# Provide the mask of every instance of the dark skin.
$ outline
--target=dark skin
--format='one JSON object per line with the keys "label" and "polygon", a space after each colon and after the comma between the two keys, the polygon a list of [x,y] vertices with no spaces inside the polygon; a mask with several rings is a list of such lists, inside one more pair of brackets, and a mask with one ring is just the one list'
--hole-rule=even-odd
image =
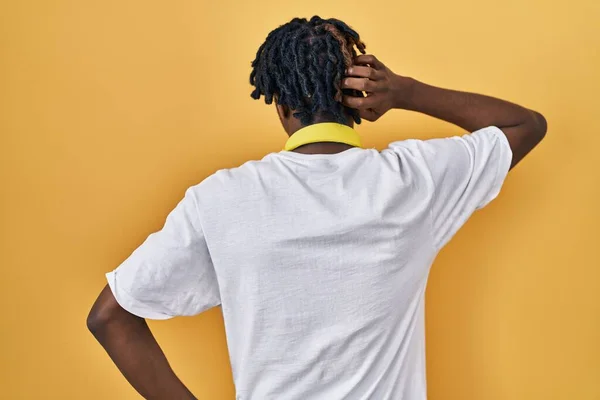
{"label": "dark skin", "polygon": [[[352,146],[342,143],[321,142],[317,143],[306,144],[295,149],[293,151],[306,154],[331,154],[338,153],[351,148]],[[276,108],[279,118],[286,133],[290,136],[298,130],[304,127],[297,118],[293,117],[294,110],[292,110],[286,106],[284,106],[277,104]],[[354,126],[354,122],[351,116],[347,115],[346,125],[352,127]],[[322,118],[316,117],[314,123],[332,122]]]}
{"label": "dark skin", "polygon": [[511,168],[524,158],[545,136],[547,128],[546,120],[540,113],[506,101],[483,95],[439,88],[422,83],[414,79],[395,74],[373,55],[361,55],[356,58],[354,65],[350,67],[342,84],[343,88],[361,90],[368,93],[367,98],[344,97],[343,101],[346,106],[360,110],[361,118],[374,122],[391,109],[400,109],[419,112],[454,124],[470,132],[489,126],[495,126],[501,129],[507,138],[513,153]]}
{"label": "dark skin", "polygon": [[129,313],[118,304],[109,287],[105,286],[92,308],[87,320],[87,326],[95,337],[108,353],[112,360],[132,386],[146,399],[170,399],[185,400],[196,399],[175,374],[144,319]]}
{"label": "dark skin", "polygon": [[[511,169],[543,139],[547,128],[546,121],[541,114],[518,105],[488,96],[439,88],[422,83],[410,78],[395,74],[372,55],[361,55],[356,58],[354,65],[350,67],[342,84],[343,88],[359,90],[368,93],[367,98],[353,97],[343,97],[344,104],[359,111],[362,118],[368,121],[375,121],[391,109],[400,109],[420,112],[456,125],[468,131],[473,131],[493,125],[501,129],[507,137],[513,153]],[[87,320],[88,327],[132,386],[146,399],[186,400],[195,398],[175,374],[149,328],[145,320],[127,312],[117,302],[107,285],[102,291],[92,308]],[[348,150],[351,146],[339,143],[314,143],[299,147],[293,151],[308,154],[331,154]],[[277,104],[277,111],[285,131],[289,136],[303,127],[298,119],[293,117],[293,110]],[[353,127],[352,117],[348,117],[347,125]],[[317,118],[315,123],[330,121]]]}

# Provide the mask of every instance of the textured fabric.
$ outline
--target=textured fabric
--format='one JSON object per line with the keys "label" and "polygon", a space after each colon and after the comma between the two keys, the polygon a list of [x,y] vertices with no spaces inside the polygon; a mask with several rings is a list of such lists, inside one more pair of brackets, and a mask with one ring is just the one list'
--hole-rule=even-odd
{"label": "textured fabric", "polygon": [[512,155],[506,137],[498,128],[490,127],[466,136],[425,141],[409,140],[391,143],[384,151],[355,148],[336,154],[313,155],[282,151],[233,169],[221,170],[191,188],[168,217],[162,230],[153,234],[117,269],[107,275],[110,286],[120,305],[139,317],[161,319],[182,315],[193,315],[221,303],[238,400],[284,400],[335,399],[418,400],[426,398],[424,329],[424,295],[429,269],[436,255],[475,210],[482,207],[496,197],[509,168]]}

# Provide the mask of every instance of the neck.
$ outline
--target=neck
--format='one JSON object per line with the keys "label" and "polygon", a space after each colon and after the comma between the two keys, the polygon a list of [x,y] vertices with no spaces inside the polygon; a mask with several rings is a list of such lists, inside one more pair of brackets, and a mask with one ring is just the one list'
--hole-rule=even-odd
{"label": "neck", "polygon": [[304,154],[332,154],[339,153],[354,147],[350,145],[341,143],[323,142],[320,142],[303,145],[291,151]]}
{"label": "neck", "polygon": [[[283,125],[289,137],[297,131],[303,128],[314,125],[322,123],[336,123],[338,122],[322,118],[316,118],[312,124],[306,125],[302,125],[297,118],[293,118],[288,122],[287,126]],[[354,121],[349,117],[347,121],[343,124],[353,129],[354,125]]]}

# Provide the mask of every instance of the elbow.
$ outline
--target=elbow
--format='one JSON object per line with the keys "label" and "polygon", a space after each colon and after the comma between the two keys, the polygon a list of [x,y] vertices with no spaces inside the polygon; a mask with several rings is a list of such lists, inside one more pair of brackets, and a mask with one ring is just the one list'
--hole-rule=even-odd
{"label": "elbow", "polygon": [[547,132],[547,121],[545,117],[540,113],[532,110],[532,130],[539,144],[545,137]]}
{"label": "elbow", "polygon": [[87,317],[86,322],[87,328],[96,338],[111,321],[112,317],[109,313],[101,309],[97,309],[96,304],[91,310]]}
{"label": "elbow", "polygon": [[100,294],[91,309],[87,317],[86,324],[89,331],[97,338],[113,321],[117,320],[124,311],[117,302],[107,285]]}

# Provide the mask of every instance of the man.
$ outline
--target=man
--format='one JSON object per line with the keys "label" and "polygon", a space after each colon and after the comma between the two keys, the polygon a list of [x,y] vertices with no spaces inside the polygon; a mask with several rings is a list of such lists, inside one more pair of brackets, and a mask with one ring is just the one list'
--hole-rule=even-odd
{"label": "man", "polygon": [[[252,63],[253,98],[264,96],[267,104],[275,100],[279,118],[289,137],[285,150],[228,170],[221,170],[189,189],[159,232],[153,233],[125,262],[107,276],[109,281],[91,310],[87,325],[127,379],[147,399],[194,399],[174,373],[144,320],[196,314],[221,304],[238,399],[328,399],[426,399],[424,340],[424,295],[429,269],[438,252],[475,211],[496,198],[506,175],[546,134],[546,122],[539,113],[492,97],[437,88],[394,73],[372,55],[355,55],[366,50],[357,33],[339,20],[314,17],[310,20],[295,19],[270,33]],[[374,121],[392,108],[421,112],[457,125],[472,134],[445,139],[396,141],[383,151],[360,148],[360,139],[351,127],[363,119]]]}

